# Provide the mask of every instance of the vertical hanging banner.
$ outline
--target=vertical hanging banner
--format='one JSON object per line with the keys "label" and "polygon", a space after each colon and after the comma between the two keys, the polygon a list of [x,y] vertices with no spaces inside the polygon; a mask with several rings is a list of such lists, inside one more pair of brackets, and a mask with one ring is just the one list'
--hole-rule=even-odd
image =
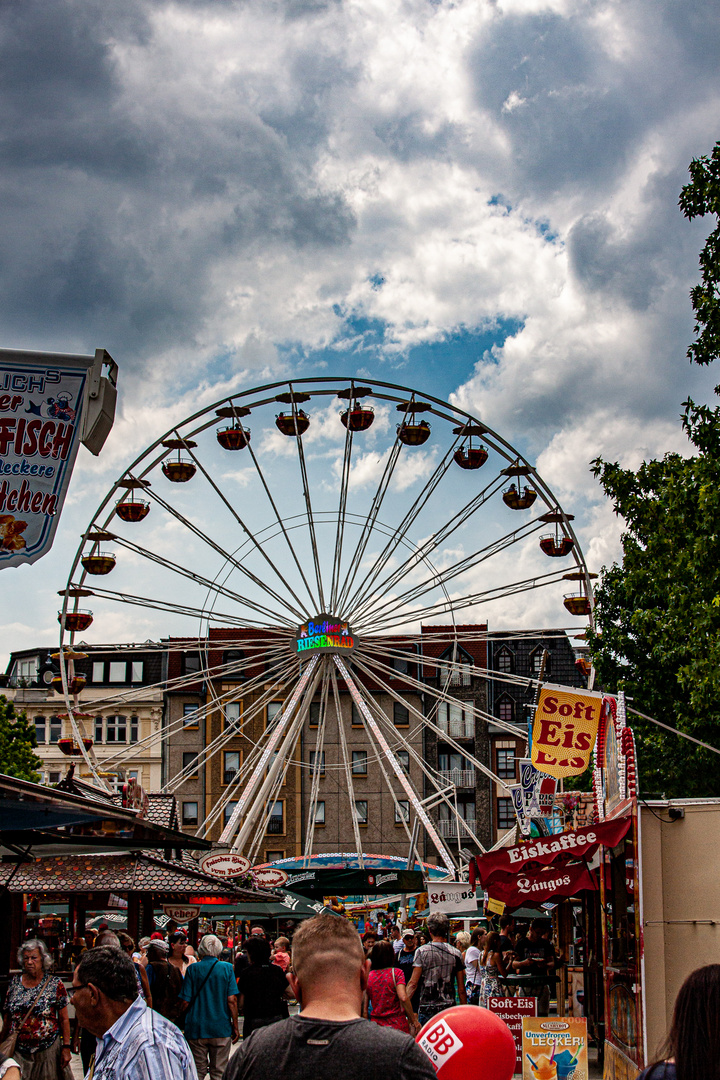
{"label": "vertical hanging banner", "polygon": [[545,684],[541,689],[534,719],[531,757],[532,763],[540,772],[558,778],[580,775],[589,767],[590,759],[597,736],[602,707],[603,694],[590,691],[576,691],[568,687]]}
{"label": "vertical hanging banner", "polygon": [[[36,562],[51,548],[81,440],[94,454],[98,452],[111,428],[114,417],[116,364],[103,349],[93,355],[69,355],[0,350],[0,568]],[[109,365],[113,374],[108,378],[101,376],[103,365]]]}

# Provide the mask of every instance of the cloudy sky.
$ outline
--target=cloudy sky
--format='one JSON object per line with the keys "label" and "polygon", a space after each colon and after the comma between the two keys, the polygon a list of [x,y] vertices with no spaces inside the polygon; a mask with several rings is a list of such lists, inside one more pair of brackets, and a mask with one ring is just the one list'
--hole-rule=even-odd
{"label": "cloudy sky", "polygon": [[0,184],[0,345],[81,353],[105,346],[121,366],[117,427],[98,461],[82,450],[54,550],[39,564],[3,572],[4,650],[52,640],[56,590],[64,583],[77,539],[108,486],[134,455],[174,421],[233,389],[291,376],[354,374],[406,384],[452,401],[480,416],[533,459],[575,518],[589,564],[597,570],[617,554],[618,528],[588,469],[597,453],[635,466],[643,456],[684,448],[677,421],[684,396],[707,397],[718,375],[691,370],[684,354],[693,331],[688,291],[697,277],[697,255],[711,223],[686,223],[676,204],[691,158],[710,151],[720,132],[720,8],[711,0],[343,0],[176,0],[25,0],[4,4],[0,30]]}

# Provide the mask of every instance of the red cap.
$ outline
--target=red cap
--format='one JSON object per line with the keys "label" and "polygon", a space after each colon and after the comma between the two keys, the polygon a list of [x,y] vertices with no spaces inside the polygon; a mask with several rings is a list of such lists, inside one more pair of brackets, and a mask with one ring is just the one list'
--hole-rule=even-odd
{"label": "red cap", "polygon": [[162,933],[158,931],[156,931],[151,934],[151,940],[164,940],[164,937]]}

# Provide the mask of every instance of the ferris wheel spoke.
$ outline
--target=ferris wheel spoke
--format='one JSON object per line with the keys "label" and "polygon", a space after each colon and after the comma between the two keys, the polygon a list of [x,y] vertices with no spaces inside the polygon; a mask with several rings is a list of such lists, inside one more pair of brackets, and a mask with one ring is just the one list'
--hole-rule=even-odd
{"label": "ferris wheel spoke", "polygon": [[145,559],[171,572],[202,586],[212,593],[224,596],[251,610],[270,618],[274,622],[280,623],[290,628],[294,627],[294,622],[287,618],[225,586],[221,585],[199,573],[165,557],[133,543],[125,538],[115,537],[117,543]]}
{"label": "ferris wheel spoke", "polygon": [[186,604],[174,603],[147,596],[141,596],[94,586],[91,592],[94,596],[172,614],[200,618],[206,618],[210,621],[241,627],[251,625],[258,628],[267,626],[267,619],[263,622],[255,621],[222,612],[215,613],[208,615],[206,609]]}
{"label": "ferris wheel spoke", "polygon": [[445,600],[424,607],[409,609],[403,615],[393,618],[388,616],[384,619],[370,620],[362,626],[365,633],[374,633],[404,626],[409,622],[419,622],[440,614],[454,614],[459,611],[475,606],[480,603],[487,603],[560,581],[563,577],[561,570],[534,577],[466,596],[461,599]]}
{"label": "ferris wheel spoke", "polygon": [[358,541],[349,563],[344,585],[338,598],[338,609],[342,608],[346,601],[360,567],[363,556],[376,522],[398,460],[403,447],[397,435],[387,458],[379,484],[372,501],[370,509],[363,524]]}
{"label": "ferris wheel spoke", "polygon": [[364,869],[364,862],[360,832],[355,801],[355,795],[350,755],[348,749],[346,732],[342,716],[341,703],[335,667],[328,664],[330,671],[335,709],[337,719],[343,769],[345,777],[346,791],[348,796],[350,816],[360,869]]}
{"label": "ferris wheel spoke", "polygon": [[[259,479],[272,508],[275,519],[282,533],[291,556],[307,592],[314,615],[318,606],[318,601],[312,590],[291,540],[284,521],[280,514],[256,455],[249,441],[247,447],[253,461]],[[309,618],[311,614],[306,606],[302,605]]]}
{"label": "ferris wheel spoke", "polygon": [[298,416],[297,406],[293,400],[292,408],[296,426],[296,438],[304,498],[307,516],[307,521],[314,565],[320,608],[324,612],[326,607],[325,602],[318,546],[313,513],[302,437],[297,426]]}
{"label": "ferris wheel spoke", "polygon": [[[306,860],[312,851],[315,829],[315,819],[319,788],[322,771],[322,759],[324,751],[324,742],[329,696],[329,683],[327,659],[323,657],[321,662],[322,666],[322,679],[320,691],[320,705],[315,745],[315,755],[312,768],[312,780],[303,854]],[[341,727],[341,721],[339,716],[338,723]]]}
{"label": "ferris wheel spoke", "polygon": [[411,547],[409,555],[395,568],[388,577],[378,582],[364,594],[363,601],[366,607],[377,594],[383,595],[424,561],[459,529],[465,524],[470,517],[497,493],[506,478],[499,473],[491,482],[444,525],[437,530],[418,547]]}
{"label": "ferris wheel spoke", "polygon": [[368,571],[347,602],[347,607],[351,610],[358,597],[365,594],[376,580],[391,557],[396,552],[399,540],[406,535],[420,514],[427,506],[428,501],[451,466],[459,440],[457,437],[435,469],[401,522],[391,534],[385,546],[376,559],[371,570]]}
{"label": "ferris wheel spoke", "polygon": [[[443,571],[438,570],[429,577],[417,584],[374,607],[372,613],[373,617],[380,617],[401,609],[424,595],[432,589],[447,587],[448,583],[478,566],[536,532],[542,527],[542,523],[531,521],[460,560],[454,563]],[[359,611],[360,619],[355,619],[355,624],[362,625],[362,606]]]}
{"label": "ferris wheel spoke", "polygon": [[[295,592],[264,549],[258,542],[254,534],[247,526],[235,508],[210,475],[190,446],[186,446],[187,452],[222,502],[229,511],[257,552],[262,556],[269,567],[282,583],[304,612],[306,609]],[[289,607],[286,600],[284,606]],[[176,435],[180,438],[176,430]],[[266,584],[265,588],[269,590]]]}
{"label": "ferris wheel spoke", "polygon": [[[278,592],[269,585],[267,581],[252,572],[236,557],[210,538],[203,530],[155,492],[148,489],[147,494],[167,512],[224,559],[226,564],[238,571],[264,592],[271,596],[274,600],[298,619],[302,620],[301,609],[294,607]],[[281,574],[275,570],[278,577],[284,582]],[[266,556],[268,562],[272,565],[272,561]]]}
{"label": "ferris wheel spoke", "polygon": [[349,421],[346,428],[337,522],[331,581],[330,604],[331,611],[336,611],[338,589],[346,520],[347,502],[351,469],[353,431]]}
{"label": "ferris wheel spoke", "polygon": [[357,706],[368,725],[376,741],[380,743],[400,785],[406,793],[425,829],[450,873],[454,873],[456,868],[453,859],[423,807],[414,789],[404,771],[392,752],[343,661],[338,655],[333,655],[333,659],[345,682]]}

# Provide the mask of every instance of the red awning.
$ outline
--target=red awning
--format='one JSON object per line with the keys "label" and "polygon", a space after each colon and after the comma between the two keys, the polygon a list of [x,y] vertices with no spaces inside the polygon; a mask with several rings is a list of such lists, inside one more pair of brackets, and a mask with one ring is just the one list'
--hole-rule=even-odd
{"label": "red awning", "polygon": [[529,904],[534,905],[559,897],[572,896],[582,890],[597,890],[597,884],[593,875],[582,861],[561,867],[551,866],[513,873],[496,872],[491,883],[487,887],[490,898],[503,901],[509,909]]}
{"label": "red awning", "polygon": [[579,857],[590,857],[600,845],[615,847],[629,830],[632,818],[628,815],[554,836],[538,838],[523,844],[489,853],[477,859],[479,877],[485,888],[499,876],[509,874],[516,877],[539,864],[563,863]]}

